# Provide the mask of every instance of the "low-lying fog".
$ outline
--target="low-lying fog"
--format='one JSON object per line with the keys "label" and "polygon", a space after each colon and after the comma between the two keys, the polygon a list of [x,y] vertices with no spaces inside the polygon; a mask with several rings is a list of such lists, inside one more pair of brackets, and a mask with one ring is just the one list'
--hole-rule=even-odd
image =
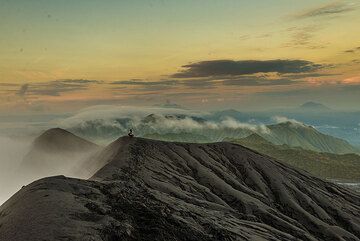
{"label": "low-lying fog", "polygon": [[9,137],[0,137],[0,191],[0,204],[7,200],[14,192],[30,181],[30,180],[25,177],[20,175],[17,171],[21,163],[24,156],[29,150],[30,142],[28,141],[22,141],[13,139]]}
{"label": "low-lying fog", "polygon": [[66,153],[60,154],[36,152],[35,160],[30,160],[27,155],[32,148],[32,144],[33,138],[27,137],[22,139],[9,137],[0,137],[0,205],[23,186],[43,177],[59,175],[63,175],[71,177],[86,178],[90,178],[89,173],[82,171],[82,163],[90,157],[93,153]]}

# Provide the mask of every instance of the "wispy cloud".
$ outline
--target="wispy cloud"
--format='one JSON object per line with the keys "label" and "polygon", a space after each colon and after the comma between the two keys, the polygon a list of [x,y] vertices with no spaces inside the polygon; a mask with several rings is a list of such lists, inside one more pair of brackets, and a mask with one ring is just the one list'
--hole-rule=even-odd
{"label": "wispy cloud", "polygon": [[139,90],[148,91],[156,91],[170,89],[176,87],[179,83],[179,81],[175,80],[167,80],[151,81],[147,81],[139,79],[131,79],[133,80],[128,80],[114,81],[110,83],[111,85],[122,86],[134,86],[138,88]]}
{"label": "wispy cloud", "polygon": [[298,48],[317,49],[325,48],[326,47],[326,43],[322,43],[316,42],[313,40],[316,36],[317,32],[322,29],[322,27],[318,25],[307,25],[309,26],[293,27],[289,28],[285,31],[290,34],[290,41],[284,44],[284,47],[291,47]]}
{"label": "wispy cloud", "polygon": [[185,86],[191,88],[195,88],[195,89],[199,88],[204,89],[211,89],[216,87],[216,84],[219,82],[216,82],[212,79],[206,78],[208,79],[195,79],[187,80],[180,82]]}
{"label": "wispy cloud", "polygon": [[290,74],[286,74],[282,76],[288,78],[293,79],[298,79],[311,78],[324,77],[333,76],[337,76],[340,74],[324,73],[320,73],[313,72],[309,73],[304,73]]}
{"label": "wispy cloud", "polygon": [[173,85],[179,82],[175,80],[151,81],[147,81],[139,79],[132,79],[134,80],[129,80],[117,81],[111,82],[111,84],[116,85],[127,85],[144,86],[151,86],[168,85]]}
{"label": "wispy cloud", "polygon": [[288,85],[297,84],[303,82],[301,81],[296,81],[288,79],[281,79],[283,78],[277,79],[269,79],[262,77],[248,77],[244,78],[236,78],[223,80],[222,82],[224,85],[237,86],[269,86]]}
{"label": "wispy cloud", "polygon": [[53,96],[58,96],[62,93],[67,92],[71,92],[75,91],[84,90],[88,88],[90,84],[101,83],[103,81],[93,80],[88,80],[78,79],[80,80],[72,79],[66,80],[57,80],[45,82],[37,83],[28,83],[21,85],[19,90],[17,91],[17,95],[22,96],[36,95]]}
{"label": "wispy cloud", "polygon": [[206,78],[208,79],[197,79],[185,80],[171,79],[167,80],[149,81],[138,79],[131,80],[115,81],[110,83],[111,85],[124,86],[134,86],[138,88],[138,90],[151,91],[153,91],[169,89],[175,88],[180,86],[192,88],[214,88],[215,84],[214,79]]}
{"label": "wispy cloud", "polygon": [[295,18],[300,19],[308,18],[321,17],[334,16],[346,13],[355,10],[357,6],[356,4],[346,1],[337,1],[327,4],[323,5],[313,8],[306,10],[295,15]]}
{"label": "wispy cloud", "polygon": [[291,123],[295,125],[302,126],[306,126],[303,123],[294,119],[283,116],[276,116],[272,117],[272,120],[276,122],[277,123]]}
{"label": "wispy cloud", "polygon": [[175,80],[145,81],[141,80],[121,81],[112,82],[111,85],[122,86],[135,86],[136,90],[147,91],[159,91],[169,89],[174,89],[179,87],[183,87],[188,88],[192,90],[201,89],[214,89],[220,86],[254,86],[252,87],[261,86],[269,86],[290,85],[302,83],[304,82],[299,78],[293,80],[286,78],[268,78],[265,76],[249,76],[237,76],[222,78],[213,78],[209,77],[205,78],[189,78],[182,80],[177,79]]}
{"label": "wispy cloud", "polygon": [[356,53],[360,52],[360,47],[354,47],[356,48],[349,49],[344,51],[344,53],[352,53],[350,54],[355,53]]}
{"label": "wispy cloud", "polygon": [[0,87],[9,87],[18,86],[18,84],[10,83],[0,83]]}

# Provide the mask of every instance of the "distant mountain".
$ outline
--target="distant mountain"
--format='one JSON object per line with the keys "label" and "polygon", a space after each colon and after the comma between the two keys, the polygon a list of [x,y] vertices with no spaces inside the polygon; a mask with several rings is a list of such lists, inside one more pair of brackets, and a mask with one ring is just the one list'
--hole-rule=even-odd
{"label": "distant mountain", "polygon": [[36,173],[38,177],[40,175],[46,175],[57,174],[70,171],[78,165],[79,165],[80,159],[88,158],[91,154],[99,150],[100,147],[61,128],[54,128],[46,131],[39,136],[34,140],[30,150],[25,156],[19,170],[23,171],[21,172]]}
{"label": "distant mountain", "polygon": [[271,142],[278,145],[284,144],[288,145],[292,147],[300,147],[304,149],[311,150],[319,152],[326,152],[340,154],[353,153],[357,153],[360,151],[348,143],[347,141],[327,135],[323,134],[312,127],[297,123],[289,122],[285,122],[277,124],[267,126],[270,131],[267,133],[263,133],[259,134],[266,139]]}
{"label": "distant mountain", "polygon": [[299,106],[300,110],[309,111],[330,111],[332,110],[328,107],[320,103],[309,101],[311,102],[307,102],[303,104],[300,107]]}
{"label": "distant mountain", "polygon": [[97,145],[77,136],[66,130],[59,128],[53,128],[46,131],[36,138],[33,143],[33,149],[40,149],[45,152],[57,152],[61,153],[66,152],[76,152],[87,151],[92,149],[97,148]]}
{"label": "distant mountain", "polygon": [[73,179],[60,176],[42,179],[23,188],[0,207],[0,236],[2,240],[20,241],[55,240],[100,240],[104,241],[119,240],[131,241],[136,240],[176,241],[185,240],[194,241],[245,240],[307,240],[311,241],[344,240],[360,241],[360,194],[317,178],[239,145],[228,143],[201,144],[173,143],[137,138],[122,137],[105,148],[97,161],[90,164],[98,170],[90,180]]}
{"label": "distant mountain", "polygon": [[272,157],[280,161],[295,167],[305,170],[318,177],[333,179],[348,180],[360,182],[360,156],[355,154],[350,154],[340,155],[329,153],[321,153],[300,148],[293,148],[287,145],[275,145],[265,139],[257,134],[253,134],[245,138],[239,139],[228,139],[228,141],[242,145],[261,153]]}
{"label": "distant mountain", "polygon": [[115,139],[119,136],[126,135],[129,129],[134,127],[132,126],[133,121],[132,118],[127,117],[123,118],[117,118],[110,120],[102,119],[98,119],[88,120],[84,121],[79,124],[72,126],[67,129],[75,134],[90,140],[107,144]]}
{"label": "distant mountain", "polygon": [[[160,133],[155,130],[151,133],[144,134],[143,136],[154,139],[166,141],[196,142],[199,143],[214,142],[229,139],[240,139],[255,133],[270,142],[279,145],[285,144],[291,147],[300,147],[304,149],[320,152],[325,152],[338,154],[357,153],[360,151],[355,147],[354,147],[344,140],[323,134],[312,127],[304,125],[300,123],[285,122],[283,123],[275,124],[266,126],[267,130],[259,129],[252,130],[247,128],[238,128],[234,129],[230,128],[218,128],[212,129],[206,128],[196,129],[189,132],[185,130],[184,131],[172,132],[169,129],[168,132]],[[156,122],[153,118],[151,115],[151,121]]]}
{"label": "distant mountain", "polygon": [[166,120],[182,120],[187,119],[192,120],[199,123],[204,123],[206,120],[203,118],[195,116],[191,116],[182,114],[168,114],[164,115],[156,114],[150,114],[142,119],[142,123],[146,123],[144,124],[150,123],[154,124],[152,123],[160,122]]}
{"label": "distant mountain", "polygon": [[360,151],[344,140],[323,134],[313,127],[292,121],[285,122],[277,124],[264,125],[251,122],[242,122],[237,119],[241,113],[234,110],[226,110],[210,117],[205,115],[201,117],[182,114],[151,114],[141,118],[118,118],[111,120],[102,120],[100,119],[88,120],[83,123],[69,128],[69,130],[80,136],[93,140],[107,144],[116,139],[117,136],[126,135],[131,127],[136,136],[150,138],[167,141],[199,142],[205,143],[221,141],[227,138],[239,139],[247,136],[251,134],[256,133],[273,143],[278,145],[285,144],[294,147],[299,147],[320,152],[326,152],[339,154],[352,153],[356,153]]}
{"label": "distant mountain", "polygon": [[252,117],[249,114],[238,111],[234,109],[225,109],[227,110],[215,111],[206,116],[207,119],[212,120],[221,120],[227,117],[230,117],[240,121],[247,121]]}

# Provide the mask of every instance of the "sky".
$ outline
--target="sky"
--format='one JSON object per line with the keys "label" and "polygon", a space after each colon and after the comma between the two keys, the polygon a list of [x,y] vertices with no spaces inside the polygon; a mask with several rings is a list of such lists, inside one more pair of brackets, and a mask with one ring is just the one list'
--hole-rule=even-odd
{"label": "sky", "polygon": [[0,0],[0,114],[7,115],[19,113],[61,113],[97,105],[111,104],[128,105],[156,105],[167,102],[174,103],[190,108],[205,110],[228,108],[256,110],[300,105],[308,101],[317,101],[339,109],[360,110],[360,103],[360,2],[356,0],[255,0],[251,1],[239,0],[109,0],[105,1],[97,0]]}

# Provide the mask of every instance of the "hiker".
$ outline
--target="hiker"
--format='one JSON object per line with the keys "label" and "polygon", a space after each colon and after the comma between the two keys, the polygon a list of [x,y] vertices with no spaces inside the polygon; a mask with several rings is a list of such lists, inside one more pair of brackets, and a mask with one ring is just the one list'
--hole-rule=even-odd
{"label": "hiker", "polygon": [[128,135],[129,137],[133,137],[134,135],[132,129],[130,129]]}

